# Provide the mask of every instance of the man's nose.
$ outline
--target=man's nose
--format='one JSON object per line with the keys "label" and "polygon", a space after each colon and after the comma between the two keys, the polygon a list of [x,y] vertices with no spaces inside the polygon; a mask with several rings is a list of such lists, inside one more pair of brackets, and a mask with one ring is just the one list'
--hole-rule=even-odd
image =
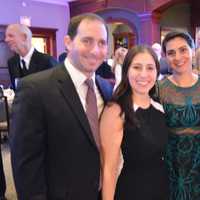
{"label": "man's nose", "polygon": [[175,60],[180,60],[181,58],[181,54],[178,52],[176,52],[175,56]]}
{"label": "man's nose", "polygon": [[92,47],[91,52],[96,53],[98,53],[100,50],[99,44],[96,42],[95,42]]}

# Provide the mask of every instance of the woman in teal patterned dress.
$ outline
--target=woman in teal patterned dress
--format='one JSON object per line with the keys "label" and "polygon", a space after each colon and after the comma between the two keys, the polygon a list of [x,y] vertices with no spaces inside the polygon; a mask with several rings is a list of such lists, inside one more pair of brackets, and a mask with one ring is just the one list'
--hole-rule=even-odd
{"label": "woman in teal patterned dress", "polygon": [[192,72],[192,59],[194,51],[194,43],[190,35],[187,33],[175,31],[167,34],[163,41],[163,51],[173,71],[173,74],[159,82],[159,95],[165,111],[167,124],[169,128],[169,138],[166,155],[166,163],[168,168],[170,183],[170,200],[200,200],[200,80],[198,76]]}

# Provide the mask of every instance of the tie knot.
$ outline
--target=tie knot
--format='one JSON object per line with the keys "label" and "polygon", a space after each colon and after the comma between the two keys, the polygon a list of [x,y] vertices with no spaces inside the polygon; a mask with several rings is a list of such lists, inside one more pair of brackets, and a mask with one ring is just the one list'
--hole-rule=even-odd
{"label": "tie knot", "polygon": [[92,79],[86,79],[86,81],[85,82],[88,87],[88,88],[93,89],[94,87],[94,83]]}

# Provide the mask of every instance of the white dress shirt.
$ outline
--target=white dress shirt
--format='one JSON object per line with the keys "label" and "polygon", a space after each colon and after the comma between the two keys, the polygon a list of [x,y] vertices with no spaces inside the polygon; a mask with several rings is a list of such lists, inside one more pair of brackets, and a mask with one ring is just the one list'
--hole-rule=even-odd
{"label": "white dress shirt", "polygon": [[[88,88],[85,82],[87,78],[82,72],[73,66],[67,58],[66,58],[64,62],[66,68],[69,73],[80,99],[83,107],[86,112],[86,100],[87,90]],[[96,85],[95,80],[95,73],[92,77],[94,83],[94,87],[97,100],[98,115],[99,117],[103,109],[104,103],[100,93]]]}
{"label": "white dress shirt", "polygon": [[24,60],[25,61],[26,69],[28,70],[29,69],[30,61],[34,51],[34,47],[32,46],[28,53],[24,56],[25,57],[20,56],[20,65],[23,70],[23,66],[21,60]]}
{"label": "white dress shirt", "polygon": [[115,72],[115,83],[113,91],[115,91],[116,87],[117,88],[121,81],[122,77],[122,65],[120,64],[116,64],[114,74]]}

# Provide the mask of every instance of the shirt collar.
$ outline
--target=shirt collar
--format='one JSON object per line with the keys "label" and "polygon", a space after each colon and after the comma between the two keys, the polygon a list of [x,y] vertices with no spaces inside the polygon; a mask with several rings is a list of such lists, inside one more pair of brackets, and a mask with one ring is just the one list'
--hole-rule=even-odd
{"label": "shirt collar", "polygon": [[20,60],[22,60],[23,59],[27,65],[28,67],[30,62],[30,61],[34,51],[34,47],[32,46],[28,53],[24,56],[25,57],[20,56]]}
{"label": "shirt collar", "polygon": [[[69,73],[76,88],[80,88],[81,85],[84,84],[85,80],[86,82],[87,77],[79,70],[71,64],[68,58],[66,58],[64,62],[66,68]],[[94,84],[95,86],[95,75],[94,73],[92,77]]]}

